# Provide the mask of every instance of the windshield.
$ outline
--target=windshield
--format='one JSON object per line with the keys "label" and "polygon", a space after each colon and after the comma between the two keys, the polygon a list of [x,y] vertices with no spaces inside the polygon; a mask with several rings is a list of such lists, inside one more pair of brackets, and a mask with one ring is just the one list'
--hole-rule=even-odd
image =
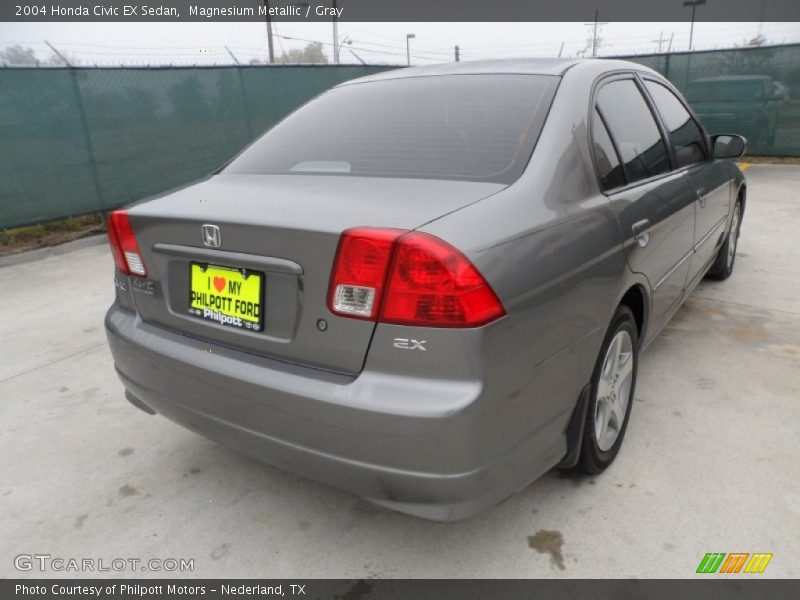
{"label": "windshield", "polygon": [[558,82],[558,77],[538,75],[448,75],[404,78],[347,85],[331,90],[298,109],[252,144],[225,169],[230,173],[296,174],[453,179],[510,183],[517,179],[524,169],[541,130]]}
{"label": "windshield", "polygon": [[763,97],[763,83],[758,80],[744,80],[740,81],[716,81],[692,82],[688,87],[686,94],[687,102],[713,102],[760,101]]}

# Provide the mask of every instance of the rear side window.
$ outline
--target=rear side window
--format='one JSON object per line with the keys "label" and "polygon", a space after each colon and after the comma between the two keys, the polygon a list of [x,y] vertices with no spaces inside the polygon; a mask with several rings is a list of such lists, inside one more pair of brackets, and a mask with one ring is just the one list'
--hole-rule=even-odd
{"label": "rear side window", "polygon": [[601,182],[601,186],[604,191],[609,190],[624,185],[625,179],[617,153],[609,136],[606,126],[597,110],[594,111],[592,130],[595,160],[600,178]]}
{"label": "rear side window", "polygon": [[455,179],[507,183],[515,181],[524,170],[543,125],[558,83],[558,77],[539,75],[450,75],[405,78],[346,85],[334,89],[309,102],[266,133],[231,163],[226,170],[233,173],[310,174],[355,176]]}
{"label": "rear side window", "polygon": [[625,79],[611,82],[601,88],[597,97],[597,108],[605,121],[622,159],[628,184],[670,171],[670,163],[666,146],[651,112],[645,100],[634,81]]}
{"label": "rear side window", "polygon": [[700,128],[687,110],[673,92],[663,85],[652,81],[646,81],[645,84],[669,132],[670,140],[676,156],[677,164],[680,167],[704,161],[706,157],[704,148],[703,135]]}

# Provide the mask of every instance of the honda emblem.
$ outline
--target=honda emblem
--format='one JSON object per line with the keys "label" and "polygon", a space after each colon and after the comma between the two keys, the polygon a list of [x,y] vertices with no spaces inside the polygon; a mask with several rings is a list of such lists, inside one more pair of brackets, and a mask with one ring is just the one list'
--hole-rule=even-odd
{"label": "honda emblem", "polygon": [[209,247],[218,248],[221,246],[221,233],[218,226],[209,224],[204,224],[202,227],[203,244]]}

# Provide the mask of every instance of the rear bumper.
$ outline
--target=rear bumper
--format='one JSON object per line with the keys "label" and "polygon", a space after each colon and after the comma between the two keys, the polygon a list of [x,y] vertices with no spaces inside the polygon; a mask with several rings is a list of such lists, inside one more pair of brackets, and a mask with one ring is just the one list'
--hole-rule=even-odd
{"label": "rear bumper", "polygon": [[564,430],[574,403],[566,403],[562,414],[543,423],[528,423],[527,435],[513,441],[500,429],[513,418],[513,402],[508,410],[499,410],[485,384],[479,381],[446,381],[366,371],[355,378],[268,359],[216,346],[144,323],[135,313],[115,304],[106,315],[106,328],[117,371],[128,392],[145,405],[172,420],[211,439],[282,468],[358,494],[368,500],[412,515],[435,520],[464,519],[509,497],[559,462],[566,452]]}

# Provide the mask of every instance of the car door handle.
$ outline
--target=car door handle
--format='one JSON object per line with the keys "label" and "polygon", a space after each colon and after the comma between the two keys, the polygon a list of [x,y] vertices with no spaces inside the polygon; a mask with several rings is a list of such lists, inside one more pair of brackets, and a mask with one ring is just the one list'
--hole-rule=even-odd
{"label": "car door handle", "polygon": [[707,203],[707,198],[705,195],[706,189],[704,188],[700,188],[696,190],[696,192],[701,208],[705,207]]}
{"label": "car door handle", "polygon": [[632,225],[632,230],[635,240],[640,247],[645,247],[649,243],[650,237],[649,229],[651,225],[649,219],[644,219],[637,222]]}

